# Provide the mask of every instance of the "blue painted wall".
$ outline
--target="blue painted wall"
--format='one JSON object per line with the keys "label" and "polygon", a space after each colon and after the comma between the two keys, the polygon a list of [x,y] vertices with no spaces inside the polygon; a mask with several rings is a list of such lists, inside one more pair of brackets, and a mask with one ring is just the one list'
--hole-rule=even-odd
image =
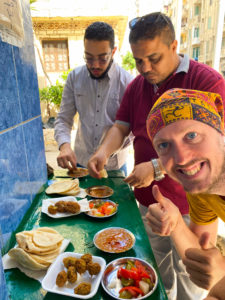
{"label": "blue painted wall", "polygon": [[[11,233],[16,229],[35,196],[47,179],[47,175],[41,116],[37,77],[33,41],[33,35],[29,4],[29,0],[21,0],[23,15],[23,21],[25,33],[25,42],[23,47],[19,48],[11,45],[0,40],[0,248],[4,245],[10,237]],[[1,259],[0,260],[0,300],[7,299],[7,293],[4,278]]]}

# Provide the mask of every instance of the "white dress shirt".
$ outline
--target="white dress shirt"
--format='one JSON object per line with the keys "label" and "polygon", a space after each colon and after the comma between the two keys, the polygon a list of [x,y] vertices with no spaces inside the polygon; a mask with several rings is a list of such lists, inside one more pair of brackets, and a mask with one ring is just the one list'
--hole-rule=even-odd
{"label": "white dress shirt", "polygon": [[[125,90],[128,84],[132,81],[133,77],[126,71],[117,64],[113,62],[106,76],[102,79],[96,80],[91,77],[86,65],[76,68],[69,73],[64,89],[59,113],[55,122],[55,138],[59,147],[64,143],[70,143],[70,136],[75,114],[78,112],[79,116],[78,130],[76,135],[74,148],[77,161],[80,165],[86,166],[89,159],[96,151],[109,128],[114,124],[116,113],[119,107]],[[110,158],[106,168],[107,170],[118,169],[125,163],[129,148],[125,147]]]}

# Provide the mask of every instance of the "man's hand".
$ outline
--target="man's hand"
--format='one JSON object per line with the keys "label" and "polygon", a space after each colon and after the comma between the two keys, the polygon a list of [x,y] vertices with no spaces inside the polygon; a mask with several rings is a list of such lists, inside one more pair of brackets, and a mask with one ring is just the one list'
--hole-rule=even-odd
{"label": "man's hand", "polygon": [[183,261],[186,267],[186,269],[190,276],[190,279],[198,286],[207,290],[211,289],[221,278],[225,276],[225,257],[223,257],[220,251],[214,246],[210,242],[210,234],[206,232],[200,236],[199,242],[201,249],[194,248],[190,248],[185,251],[185,257]]}
{"label": "man's hand", "polygon": [[89,159],[87,167],[88,167],[89,173],[92,177],[97,178],[101,178],[101,176],[99,172],[104,169],[104,166],[107,165],[108,160],[106,156],[103,152],[104,151],[98,151]]}
{"label": "man's hand", "polygon": [[149,162],[139,163],[141,164],[136,165],[130,175],[124,179],[125,182],[132,186],[136,188],[141,188],[146,187],[150,185],[154,179],[154,169],[152,164],[149,160]]}
{"label": "man's hand", "polygon": [[168,199],[164,197],[163,196],[160,191],[157,185],[154,185],[152,191],[153,195],[155,199],[158,203],[153,204],[148,206],[148,214],[147,212],[146,217],[148,220],[149,224],[152,229],[152,231],[159,235],[164,236],[169,236],[175,229],[178,223],[180,217],[181,218],[182,218],[178,208]]}
{"label": "man's hand", "polygon": [[208,295],[204,300],[221,300],[225,299],[225,277],[223,277],[220,281],[216,283],[210,291]]}
{"label": "man's hand", "polygon": [[64,143],[66,144],[61,145],[60,149],[60,153],[57,158],[58,165],[63,168],[66,168],[70,170],[76,169],[76,157],[74,152],[71,147],[69,143]]}

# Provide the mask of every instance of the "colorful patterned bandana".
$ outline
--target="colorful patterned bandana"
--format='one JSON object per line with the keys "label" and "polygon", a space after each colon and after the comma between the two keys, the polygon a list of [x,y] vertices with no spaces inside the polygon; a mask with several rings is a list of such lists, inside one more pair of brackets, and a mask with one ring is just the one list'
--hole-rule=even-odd
{"label": "colorful patterned bandana", "polygon": [[215,93],[184,89],[171,89],[167,91],[156,101],[149,114],[146,123],[148,135],[152,141],[157,132],[166,126],[172,123],[176,122],[180,120],[194,120],[202,122],[214,128],[221,133],[224,134],[224,115],[223,104],[222,99],[220,95]]}

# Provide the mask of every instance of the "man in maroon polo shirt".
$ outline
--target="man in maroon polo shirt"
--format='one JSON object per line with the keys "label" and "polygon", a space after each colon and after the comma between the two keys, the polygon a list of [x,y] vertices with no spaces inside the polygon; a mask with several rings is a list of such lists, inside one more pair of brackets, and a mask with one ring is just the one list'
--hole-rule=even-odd
{"label": "man in maroon polo shirt", "polygon": [[162,174],[160,164],[157,159],[157,155],[149,141],[146,130],[146,121],[148,113],[155,102],[166,90],[173,88],[185,88],[219,93],[225,102],[225,81],[221,75],[208,66],[189,59],[186,55],[178,55],[174,29],[170,19],[162,13],[153,13],[130,21],[130,33],[129,40],[139,74],[128,86],[125,93],[119,110],[117,114],[115,123],[108,133],[99,149],[90,159],[88,165],[90,174],[95,177],[100,177],[99,172],[105,165],[109,157],[119,149],[123,143],[125,137],[132,131],[134,138],[135,167],[125,181],[135,187],[134,192],[139,204],[140,210],[161,275],[169,300],[176,300],[202,299],[204,292],[191,282],[169,237],[161,237],[154,234],[147,225],[145,217],[148,205],[155,202],[152,193],[152,182],[158,185],[163,195],[172,200],[178,207],[185,221],[189,222],[188,206],[183,188],[167,176]]}

